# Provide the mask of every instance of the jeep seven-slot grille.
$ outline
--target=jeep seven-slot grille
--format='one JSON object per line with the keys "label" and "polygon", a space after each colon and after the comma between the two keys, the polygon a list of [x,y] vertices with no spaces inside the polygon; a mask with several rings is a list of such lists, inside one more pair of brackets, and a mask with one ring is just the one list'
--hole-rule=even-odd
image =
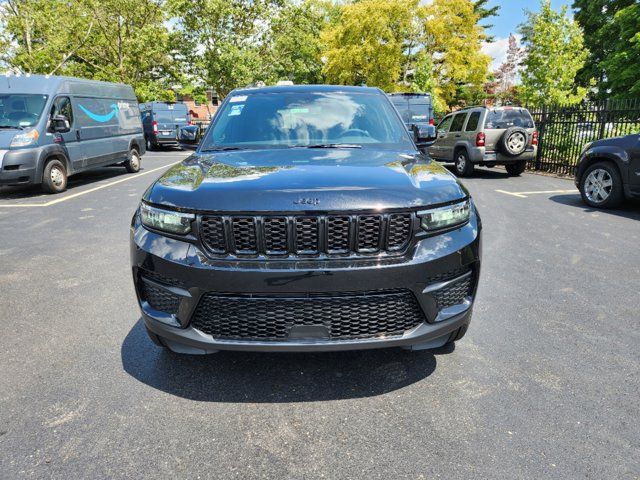
{"label": "jeep seven-slot grille", "polygon": [[210,253],[217,255],[256,255],[260,254],[277,256],[298,255],[317,255],[322,254],[333,256],[356,254],[361,255],[376,255],[380,253],[397,254],[405,250],[411,239],[413,227],[413,213],[402,213],[346,215],[244,216],[202,216],[200,223],[200,235],[202,243]]}
{"label": "jeep seven-slot grille", "polygon": [[359,339],[400,335],[424,322],[425,318],[412,292],[405,290],[400,291],[349,293],[334,295],[329,294],[297,297],[225,296],[213,293],[206,293],[201,299],[191,322],[193,327],[216,338],[222,339],[275,341],[288,339],[292,327],[309,326],[325,327],[329,340]]}

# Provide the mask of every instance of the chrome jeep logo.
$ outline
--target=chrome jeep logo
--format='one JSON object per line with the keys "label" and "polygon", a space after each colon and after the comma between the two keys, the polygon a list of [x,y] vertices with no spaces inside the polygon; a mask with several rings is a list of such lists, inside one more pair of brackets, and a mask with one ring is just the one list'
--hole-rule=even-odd
{"label": "chrome jeep logo", "polygon": [[318,198],[298,198],[300,199],[294,201],[293,203],[297,205],[319,205],[320,202]]}

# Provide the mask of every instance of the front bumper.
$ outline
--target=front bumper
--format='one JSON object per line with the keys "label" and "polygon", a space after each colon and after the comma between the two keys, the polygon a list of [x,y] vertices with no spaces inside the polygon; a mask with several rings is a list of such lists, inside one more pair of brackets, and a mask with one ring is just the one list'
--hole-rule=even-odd
{"label": "front bumper", "polygon": [[[469,223],[456,230],[420,240],[402,257],[330,260],[278,260],[266,259],[244,260],[213,260],[207,257],[197,244],[166,237],[146,229],[140,224],[138,215],[134,216],[131,232],[131,255],[134,283],[143,319],[148,329],[163,338],[173,350],[196,353],[224,350],[280,351],[321,351],[367,349],[385,347],[438,346],[445,342],[450,333],[470,322],[480,269],[481,244],[480,223],[474,209]],[[344,292],[378,292],[399,290],[412,292],[424,316],[424,321],[398,335],[343,339],[294,337],[274,340],[216,338],[193,327],[192,322],[196,310],[206,294],[283,297],[289,295],[338,295]],[[174,313],[165,313],[154,308],[146,301],[143,281],[179,297],[179,305]],[[438,291],[459,280],[460,275],[471,279],[469,294],[457,304],[440,308],[436,299]],[[448,272],[465,272],[452,279],[444,278]],[[171,278],[172,282],[164,283],[157,278]]]}
{"label": "front bumper", "polygon": [[32,148],[28,148],[4,151],[0,151],[0,184],[5,185],[26,185],[40,182],[37,178],[37,160],[39,156],[39,150],[36,147]]}

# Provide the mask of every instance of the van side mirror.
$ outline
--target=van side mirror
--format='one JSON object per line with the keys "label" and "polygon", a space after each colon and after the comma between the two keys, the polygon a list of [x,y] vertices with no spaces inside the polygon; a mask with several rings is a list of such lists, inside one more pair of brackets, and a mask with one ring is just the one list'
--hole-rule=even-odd
{"label": "van side mirror", "polygon": [[57,133],[65,133],[70,131],[70,123],[65,115],[57,114],[59,115],[54,115],[51,119],[51,126],[53,131]]}

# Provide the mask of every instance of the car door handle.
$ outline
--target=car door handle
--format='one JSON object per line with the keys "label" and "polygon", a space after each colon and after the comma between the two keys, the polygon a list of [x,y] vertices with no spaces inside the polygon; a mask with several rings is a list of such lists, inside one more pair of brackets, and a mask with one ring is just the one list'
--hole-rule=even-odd
{"label": "car door handle", "polygon": [[76,131],[76,139],[79,141],[81,138],[81,134],[79,129],[77,130]]}
{"label": "car door handle", "polygon": [[456,138],[460,138],[461,136],[461,134],[456,134],[455,136]]}

